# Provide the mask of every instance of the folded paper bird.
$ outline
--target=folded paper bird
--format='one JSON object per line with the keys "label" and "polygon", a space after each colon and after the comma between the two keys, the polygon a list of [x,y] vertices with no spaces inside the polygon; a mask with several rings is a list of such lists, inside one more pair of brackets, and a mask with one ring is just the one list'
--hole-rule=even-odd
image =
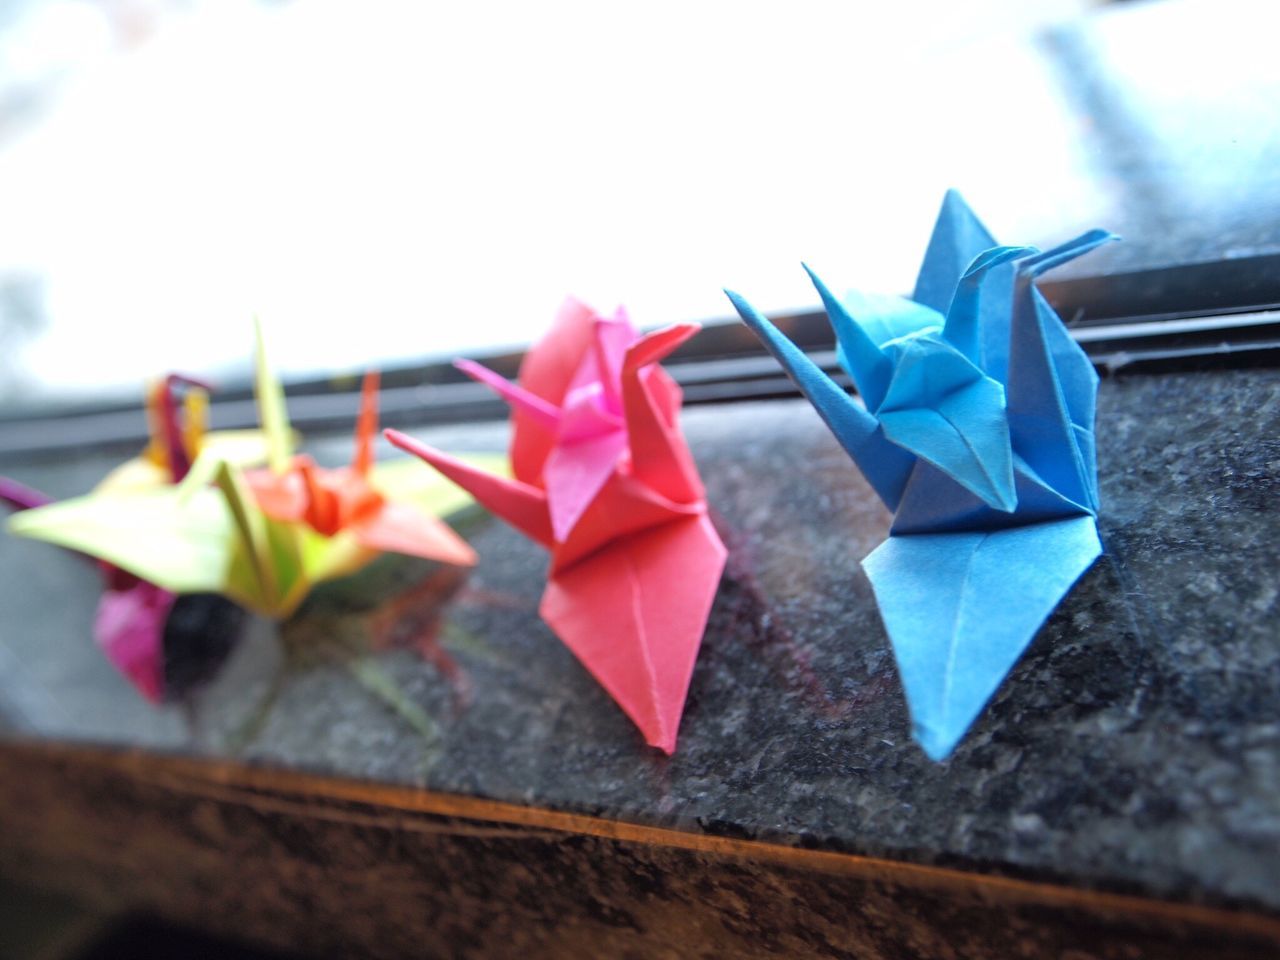
{"label": "folded paper bird", "polygon": [[[114,469],[85,501],[97,497],[99,505],[121,492],[167,488],[183,480],[196,458],[205,452],[243,465],[263,461],[266,456],[266,441],[258,431],[206,432],[207,388],[202,382],[171,374],[148,389],[146,406],[151,440],[143,453]],[[165,698],[164,639],[178,594],[101,558],[95,562],[103,578],[104,589],[93,624],[94,639],[109,660],[147,700],[158,703]],[[48,496],[0,476],[0,501],[19,511],[34,511],[12,524],[19,532],[28,521],[37,527],[60,508],[40,510],[53,502]],[[100,556],[90,521],[74,548],[86,555]],[[176,393],[181,387],[186,391],[180,406]]]}
{"label": "folded paper bird", "polygon": [[1095,520],[1099,509],[1094,434],[1097,377],[1090,362],[1033,282],[1037,276],[1117,238],[1096,229],[1049,251],[999,246],[957,193],[949,192],[937,221],[912,299],[851,295],[840,301],[809,271],[837,336],[839,361],[856,383],[862,402],[853,399],[738,294],[726,291],[738,312],[808,398],[894,516],[889,538],[862,561],[891,640],[913,719],[915,736],[929,756],[939,760],[949,755],[1053,609],[1102,551]]}
{"label": "folded paper bird", "polygon": [[551,551],[549,582],[539,609],[544,619],[638,727],[650,745],[672,754],[695,660],[727,553],[707,516],[704,488],[678,425],[681,391],[658,363],[698,330],[697,325],[681,324],[640,337],[621,309],[609,319],[570,299],[561,310],[551,331],[527,353],[516,385],[475,364],[460,360],[459,368],[497,391],[513,407],[512,480],[490,475],[393,430],[385,431],[392,443],[422,458],[520,531]]}
{"label": "folded paper bird", "polygon": [[[282,619],[292,614],[315,584],[355,572],[386,550],[465,565],[475,562],[472,549],[437,518],[469,505],[472,498],[408,460],[386,465],[372,463],[372,441],[376,431],[377,376],[366,378],[354,463],[333,471],[292,455],[293,441],[282,390],[267,366],[259,332],[256,390],[263,427],[258,461],[267,460],[268,470],[243,472],[243,458],[225,457],[222,447],[205,448],[187,462],[180,484],[159,486],[142,481],[143,468],[134,468],[93,494],[17,514],[9,521],[12,532],[45,540],[103,559],[172,593],[218,593],[268,617]],[[480,457],[477,462],[496,463],[497,457]]]}

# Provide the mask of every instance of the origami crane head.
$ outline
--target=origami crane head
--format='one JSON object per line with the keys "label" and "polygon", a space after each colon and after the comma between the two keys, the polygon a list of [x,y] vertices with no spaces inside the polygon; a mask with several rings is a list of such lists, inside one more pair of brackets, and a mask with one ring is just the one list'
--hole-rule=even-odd
{"label": "origami crane head", "polygon": [[[192,463],[199,455],[207,430],[208,386],[202,381],[176,374],[171,374],[153,384],[148,392],[146,407],[150,429],[150,441],[143,455],[146,460],[165,471],[174,483],[180,482],[189,471]],[[183,400],[181,415],[175,389],[180,386],[188,388]]]}
{"label": "origami crane head", "polygon": [[911,299],[851,294],[840,301],[809,271],[837,337],[839,361],[854,381],[863,403],[858,403],[738,294],[726,291],[741,317],[792,377],[894,515],[890,538],[863,561],[889,632],[921,745],[935,760],[947,756],[1061,598],[1101,552],[1095,519],[1099,507],[1094,432],[1097,377],[1092,365],[1033,282],[1037,276],[1116,238],[1096,229],[1043,253],[1029,247],[999,246],[956,192],[945,199]]}
{"label": "origami crane head", "polygon": [[503,396],[513,408],[513,433],[510,451],[513,481],[483,473],[395,431],[386,431],[391,442],[429,462],[486,506],[553,553],[550,580],[540,608],[542,616],[656,747],[672,753],[696,653],[724,563],[725,550],[707,518],[704,489],[678,424],[681,390],[658,363],[698,330],[695,324],[676,325],[641,337],[621,310],[604,318],[575,300],[563,307],[552,330],[526,355],[517,385],[472,362],[460,361],[459,367]]}

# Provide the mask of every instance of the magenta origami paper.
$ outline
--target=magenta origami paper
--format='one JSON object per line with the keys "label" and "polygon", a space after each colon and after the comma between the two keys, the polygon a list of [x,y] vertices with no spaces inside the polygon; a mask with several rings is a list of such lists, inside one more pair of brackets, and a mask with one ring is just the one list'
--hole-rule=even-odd
{"label": "magenta origami paper", "polygon": [[[162,644],[165,624],[177,596],[105,562],[84,557],[100,569],[105,588],[95,615],[93,631],[95,641],[113,665],[151,702],[160,702],[164,695],[163,656]],[[52,502],[48,496],[0,476],[0,501],[17,510],[32,509]]]}

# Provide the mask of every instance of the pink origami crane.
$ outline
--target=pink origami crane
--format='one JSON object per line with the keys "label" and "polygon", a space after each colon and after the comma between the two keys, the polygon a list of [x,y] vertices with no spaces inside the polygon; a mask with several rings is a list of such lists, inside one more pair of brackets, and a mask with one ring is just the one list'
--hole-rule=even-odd
{"label": "pink origami crane", "polygon": [[639,728],[650,745],[672,754],[696,656],[727,554],[708,517],[704,489],[677,422],[682,392],[657,363],[699,330],[696,324],[680,324],[640,337],[620,308],[610,319],[571,299],[561,310],[550,333],[525,356],[517,385],[472,362],[458,361],[459,369],[496,390],[513,408],[513,434],[510,451],[513,481],[480,471],[391,429],[385,432],[392,443],[428,462],[526,535],[552,550],[549,582],[539,608],[543,618]]}

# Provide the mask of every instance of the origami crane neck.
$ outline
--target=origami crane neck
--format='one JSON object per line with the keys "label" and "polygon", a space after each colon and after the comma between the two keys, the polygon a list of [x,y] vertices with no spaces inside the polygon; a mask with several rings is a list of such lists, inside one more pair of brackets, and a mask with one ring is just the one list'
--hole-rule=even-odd
{"label": "origami crane neck", "polygon": [[[151,436],[145,455],[151,462],[168,470],[172,481],[177,484],[186,476],[199,452],[207,426],[207,413],[209,385],[200,380],[177,374],[170,374],[155,384],[148,392],[146,404]],[[182,414],[180,419],[175,388],[180,385],[189,387],[183,401]]]}
{"label": "origami crane neck", "polygon": [[295,461],[304,497],[304,504],[299,518],[317,532],[325,536],[333,536],[355,521],[367,515],[383,503],[383,498],[363,479],[363,475],[353,470],[326,470],[318,467],[310,457],[300,457]]}
{"label": "origami crane neck", "polygon": [[356,427],[353,459],[349,469],[328,470],[318,467],[311,457],[295,457],[294,464],[301,479],[305,502],[301,519],[322,535],[332,536],[353,522],[369,514],[383,503],[383,499],[366,480],[373,466],[373,447],[378,425],[378,397],[380,374],[371,369],[363,376],[361,404]]}
{"label": "origami crane neck", "polygon": [[983,366],[981,327],[984,285],[993,269],[1011,261],[1038,253],[1037,248],[1026,246],[1001,246],[988,249],[974,258],[960,278],[949,306],[942,335],[975,365]]}

